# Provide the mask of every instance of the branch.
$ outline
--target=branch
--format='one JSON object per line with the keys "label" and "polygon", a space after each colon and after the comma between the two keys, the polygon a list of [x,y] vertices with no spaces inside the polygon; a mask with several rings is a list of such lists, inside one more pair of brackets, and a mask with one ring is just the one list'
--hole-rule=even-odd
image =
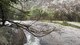
{"label": "branch", "polygon": [[27,13],[27,11],[24,11],[15,7],[11,5],[9,6],[20,11],[24,13]]}
{"label": "branch", "polygon": [[[47,33],[45,33],[46,31],[37,31],[37,30],[34,31],[34,30],[31,30],[29,29],[31,25],[24,25],[24,24],[22,24],[8,20],[7,21],[14,24],[15,24],[23,29],[24,29],[33,35],[32,35],[36,37],[42,37],[45,36],[49,34],[55,30],[55,28],[52,30],[47,32]],[[37,35],[37,32],[40,32],[41,33],[41,32],[44,32],[42,34],[44,34],[44,35]],[[45,34],[44,33],[45,33]]]}

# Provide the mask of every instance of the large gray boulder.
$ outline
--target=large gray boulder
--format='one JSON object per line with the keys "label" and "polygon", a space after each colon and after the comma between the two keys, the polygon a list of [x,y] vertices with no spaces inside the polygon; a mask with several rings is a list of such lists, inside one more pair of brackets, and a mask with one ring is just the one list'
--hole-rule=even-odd
{"label": "large gray boulder", "polygon": [[1,27],[0,28],[0,45],[23,45],[26,41],[26,37],[22,29],[18,28],[11,27],[5,26]]}
{"label": "large gray boulder", "polygon": [[54,24],[56,28],[53,32],[48,35],[45,36],[40,38],[40,44],[43,45],[80,45],[80,29],[74,28],[69,26],[65,26],[57,25]]}

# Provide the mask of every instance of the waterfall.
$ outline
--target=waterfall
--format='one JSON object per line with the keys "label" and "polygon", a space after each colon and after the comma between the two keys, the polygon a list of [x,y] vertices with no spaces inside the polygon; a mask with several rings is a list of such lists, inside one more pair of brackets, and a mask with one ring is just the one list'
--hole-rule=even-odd
{"label": "waterfall", "polygon": [[33,36],[25,30],[24,29],[25,36],[26,34],[27,43],[23,44],[26,45],[40,45],[39,40],[38,38]]}

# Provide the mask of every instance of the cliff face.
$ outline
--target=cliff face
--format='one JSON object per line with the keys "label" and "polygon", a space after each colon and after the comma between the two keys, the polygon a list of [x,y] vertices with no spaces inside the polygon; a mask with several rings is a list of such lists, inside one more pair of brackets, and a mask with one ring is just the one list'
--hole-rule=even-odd
{"label": "cliff face", "polygon": [[23,45],[26,41],[26,37],[23,31],[24,30],[22,30],[19,28],[20,29],[16,28],[9,27],[3,26],[5,27],[0,27],[0,45]]}

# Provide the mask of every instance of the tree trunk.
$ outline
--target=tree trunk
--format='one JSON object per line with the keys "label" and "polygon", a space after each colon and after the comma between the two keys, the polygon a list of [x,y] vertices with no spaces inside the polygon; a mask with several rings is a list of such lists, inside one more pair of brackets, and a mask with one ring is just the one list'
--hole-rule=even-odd
{"label": "tree trunk", "polygon": [[4,13],[3,6],[0,4],[1,16],[2,22],[2,26],[6,25],[5,24],[5,20],[6,21]]}

